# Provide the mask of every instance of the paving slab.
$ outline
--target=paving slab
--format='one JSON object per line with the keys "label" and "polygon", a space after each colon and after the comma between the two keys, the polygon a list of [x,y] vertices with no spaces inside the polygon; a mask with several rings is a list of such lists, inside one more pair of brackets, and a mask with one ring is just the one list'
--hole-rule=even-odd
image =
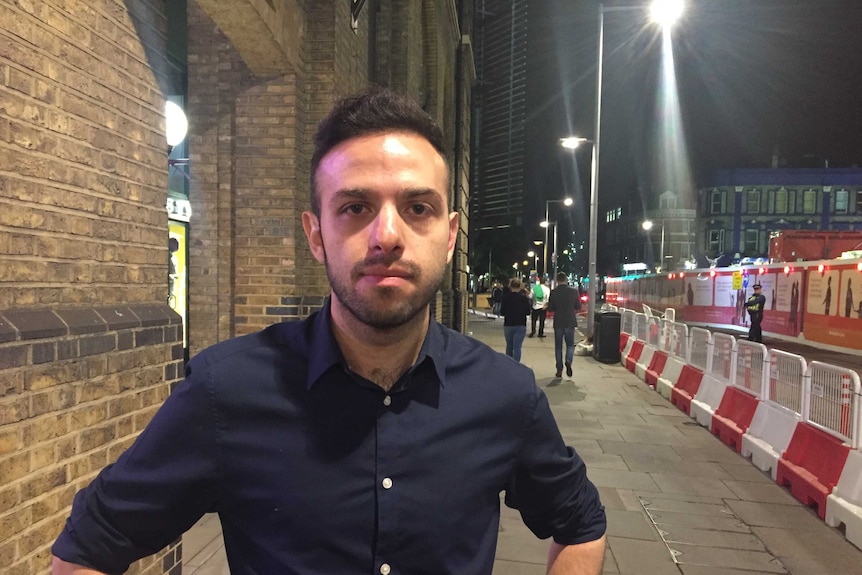
{"label": "paving slab", "polygon": [[742,481],[765,483],[775,484],[769,474],[762,471],[745,459],[741,458],[737,464],[722,464],[725,471],[735,479]]}
{"label": "paving slab", "polygon": [[735,498],[734,494],[721,480],[703,477],[694,480],[690,477],[677,474],[659,473],[651,473],[651,477],[659,487],[660,490],[667,493],[688,494],[709,496],[725,498]]}
{"label": "paving slab", "polygon": [[672,462],[665,459],[636,455],[625,455],[623,459],[631,471],[640,471],[650,473],[675,474],[684,476],[710,478],[724,480],[733,478],[719,463],[681,460]]}
{"label": "paving slab", "polygon": [[740,500],[757,502],[772,503],[788,505],[794,505],[797,501],[790,493],[789,491],[771,482],[763,482],[733,481],[725,480],[724,483],[736,496]]}
{"label": "paving slab", "polygon": [[672,512],[723,518],[734,517],[732,510],[725,504],[723,500],[715,500],[715,502],[693,502],[682,499],[664,499],[651,497],[647,496],[640,499],[644,508],[650,513],[659,512]]}
{"label": "paving slab", "polygon": [[[728,500],[727,503],[734,513],[748,525],[762,527],[789,528],[806,531],[820,531],[825,527],[831,530],[811,510],[803,506],[795,504],[780,504],[751,501]],[[859,559],[862,561],[862,554]]]}
{"label": "paving slab", "polygon": [[682,460],[678,452],[672,447],[665,445],[655,445],[645,442],[632,442],[609,440],[599,440],[598,443],[602,450],[606,453],[624,456],[643,456],[647,455],[651,457],[660,458],[664,459],[670,462],[676,462]]}
{"label": "paving slab", "polygon": [[591,481],[598,486],[626,489],[645,490],[658,490],[659,487],[649,474],[637,472],[615,470],[611,470],[596,468],[588,471],[588,475]]}
{"label": "paving slab", "polygon": [[621,575],[679,575],[680,572],[667,547],[663,542],[653,542],[612,537],[608,537],[608,544],[613,553],[617,565],[618,571]]}
{"label": "paving slab", "polygon": [[631,470],[624,459],[617,455],[589,452],[579,452],[579,453],[589,469],[598,468],[624,470]]}
{"label": "paving slab", "polygon": [[613,536],[632,539],[639,539],[651,541],[657,541],[661,539],[655,527],[643,511],[623,511],[606,508],[606,512],[608,521],[608,536]]}
{"label": "paving slab", "polygon": [[688,528],[686,527],[718,530],[727,532],[750,533],[750,528],[737,517],[733,516],[721,516],[681,513],[666,511],[650,511],[650,516],[659,529],[669,532],[674,531],[678,532],[680,528]]}
{"label": "paving slab", "polygon": [[683,446],[674,446],[673,449],[679,454],[681,458],[687,461],[704,461],[724,464],[735,465],[740,463],[740,458],[739,454],[719,442],[718,443],[712,435],[705,436],[708,440],[702,445],[691,446],[689,442]]}
{"label": "paving slab", "polygon": [[765,545],[753,532],[742,533],[690,527],[681,528],[677,526],[663,524],[659,526],[662,539],[672,547],[676,544],[688,544],[709,547],[735,549],[764,552],[768,551]]}
{"label": "paving slab", "polygon": [[768,527],[752,527],[752,531],[763,541],[769,551],[781,560],[794,575],[862,575],[862,553],[851,544],[837,531],[820,522],[818,529],[796,529],[804,525],[796,524],[789,524],[782,528]]}
{"label": "paving slab", "polygon": [[681,544],[676,543],[671,545],[676,561],[682,564],[722,567],[740,570],[752,570],[767,573],[787,573],[783,563],[767,552],[750,551],[745,550]]}
{"label": "paving slab", "polygon": [[732,569],[721,567],[714,567],[684,564],[679,566],[680,570],[683,575],[774,575],[768,572]]}

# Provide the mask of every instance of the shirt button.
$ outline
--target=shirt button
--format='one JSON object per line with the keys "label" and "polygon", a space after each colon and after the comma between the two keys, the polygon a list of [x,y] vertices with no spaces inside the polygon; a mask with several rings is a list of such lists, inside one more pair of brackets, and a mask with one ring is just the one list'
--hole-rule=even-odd
{"label": "shirt button", "polygon": [[389,564],[385,563],[384,563],[380,566],[380,570],[381,575],[389,575],[391,571],[391,568]]}
{"label": "shirt button", "polygon": [[388,395],[387,394],[384,398],[383,402],[384,406],[388,406],[390,405],[392,401],[390,396]]}
{"label": "shirt button", "polygon": [[389,489],[392,487],[393,483],[391,479],[387,477],[382,480],[382,485],[385,489]]}

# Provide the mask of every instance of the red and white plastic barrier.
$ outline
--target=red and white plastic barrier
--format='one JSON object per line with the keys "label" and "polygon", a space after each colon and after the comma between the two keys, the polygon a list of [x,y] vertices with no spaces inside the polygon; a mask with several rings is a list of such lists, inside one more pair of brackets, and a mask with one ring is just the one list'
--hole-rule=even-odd
{"label": "red and white plastic barrier", "polygon": [[843,523],[845,527],[845,537],[855,546],[862,549],[862,452],[855,450],[849,453],[845,463],[839,480],[832,493],[827,496],[825,521],[829,526],[836,527]]}
{"label": "red and white plastic barrier", "polygon": [[672,388],[676,385],[685,364],[681,358],[671,356],[667,358],[665,365],[661,373],[657,379],[655,388],[664,398],[670,400]]}
{"label": "red and white plastic barrier", "polygon": [[800,420],[800,415],[792,411],[767,401],[760,401],[747,431],[742,437],[741,453],[744,457],[749,458],[758,469],[770,473],[772,478],[776,481],[777,471],[777,462],[788,446],[795,430],[797,424]]}

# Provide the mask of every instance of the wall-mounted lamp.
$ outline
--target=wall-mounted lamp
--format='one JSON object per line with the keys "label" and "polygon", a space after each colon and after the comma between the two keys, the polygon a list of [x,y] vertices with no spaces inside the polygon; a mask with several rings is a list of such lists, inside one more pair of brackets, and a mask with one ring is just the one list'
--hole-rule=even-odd
{"label": "wall-mounted lamp", "polygon": [[166,138],[169,154],[173,147],[181,143],[186,137],[188,130],[188,120],[182,108],[176,103],[172,101],[165,101],[165,107],[166,129]]}

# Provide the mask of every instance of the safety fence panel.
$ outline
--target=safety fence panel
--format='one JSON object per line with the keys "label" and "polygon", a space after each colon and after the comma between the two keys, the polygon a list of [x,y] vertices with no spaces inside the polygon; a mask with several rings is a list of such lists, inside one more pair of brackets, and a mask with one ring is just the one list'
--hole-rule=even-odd
{"label": "safety fence panel", "polygon": [[634,335],[636,313],[632,310],[626,309],[621,309],[621,329],[622,333],[625,333],[630,335]]}
{"label": "safety fence panel", "polygon": [[636,339],[643,342],[647,342],[647,334],[648,330],[647,317],[644,313],[637,313],[635,323],[635,331],[634,335]]}
{"label": "safety fence panel", "polygon": [[684,361],[688,362],[689,346],[689,337],[688,326],[683,323],[670,322],[669,327],[669,332],[667,352],[672,355]]}
{"label": "safety fence panel", "polygon": [[736,372],[733,368],[735,363],[734,356],[736,349],[736,339],[731,335],[720,333],[712,333],[712,346],[711,363],[709,367],[709,374],[713,376],[716,380],[726,383],[733,384],[733,378]]}
{"label": "safety fence panel", "polygon": [[649,345],[655,347],[659,347],[661,330],[660,326],[661,322],[661,319],[655,316],[646,318],[647,326],[647,339],[644,341]]}
{"label": "safety fence panel", "polygon": [[767,355],[768,370],[767,383],[761,396],[762,400],[774,403],[792,411],[801,416],[803,409],[803,401],[807,376],[807,361],[801,356],[776,349],[770,349]]}
{"label": "safety fence panel", "polygon": [[808,366],[808,388],[803,407],[803,419],[813,425],[820,428],[847,443],[854,449],[859,446],[859,426],[860,379],[856,371],[816,361],[811,361]]}
{"label": "safety fence panel", "polygon": [[758,398],[762,396],[762,392],[767,374],[767,366],[766,362],[768,351],[764,344],[739,339],[736,343],[736,353],[734,385],[750,392]]}
{"label": "safety fence panel", "polygon": [[712,355],[712,348],[713,342],[711,332],[703,328],[696,327],[692,327],[690,331],[689,344],[689,354],[688,361],[691,365],[700,369],[705,373],[709,372]]}
{"label": "safety fence panel", "polygon": [[667,319],[662,319],[661,322],[660,334],[659,349],[669,354],[671,346],[672,321]]}
{"label": "safety fence panel", "polygon": [[672,322],[675,322],[675,309],[673,308],[666,308],[664,312],[663,313],[663,318],[668,320]]}

